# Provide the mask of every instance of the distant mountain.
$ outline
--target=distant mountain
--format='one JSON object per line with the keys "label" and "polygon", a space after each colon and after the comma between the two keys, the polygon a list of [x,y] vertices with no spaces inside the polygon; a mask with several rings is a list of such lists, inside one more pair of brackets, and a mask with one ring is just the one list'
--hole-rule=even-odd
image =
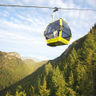
{"label": "distant mountain", "polygon": [[47,61],[45,61],[37,62],[32,59],[23,59],[24,63],[29,66],[28,67],[31,71],[32,69],[32,73],[33,72],[41,66],[45,64],[46,64]]}
{"label": "distant mountain", "polygon": [[0,96],[5,96],[6,93],[6,96],[10,96],[11,93],[12,95],[13,96],[96,96],[96,23],[94,26],[87,35],[74,42],[70,45],[62,55],[55,59],[47,62],[46,64],[39,68],[34,72],[22,80],[16,83],[8,88],[5,89],[0,92]]}
{"label": "distant mountain", "polygon": [[[33,57],[27,57],[29,56],[25,57],[22,56],[22,58],[21,56],[22,60],[27,60],[25,59],[32,60],[35,62],[39,62],[44,61],[39,58]],[[47,60],[46,59],[46,61],[47,61]]]}
{"label": "distant mountain", "polygon": [[33,72],[39,67],[43,64],[45,63],[41,62],[40,64],[36,64],[38,63],[36,62],[31,59],[30,60],[28,59],[24,60],[26,59],[22,60],[20,55],[18,53],[14,52],[7,52],[9,53],[1,52],[0,50],[0,90],[1,90],[13,84],[22,79]]}

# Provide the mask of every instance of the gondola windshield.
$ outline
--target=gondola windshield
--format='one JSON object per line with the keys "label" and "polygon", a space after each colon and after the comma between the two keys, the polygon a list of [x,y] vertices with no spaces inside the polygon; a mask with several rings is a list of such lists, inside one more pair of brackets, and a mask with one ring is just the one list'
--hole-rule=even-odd
{"label": "gondola windshield", "polygon": [[59,35],[59,31],[60,27],[59,24],[59,20],[58,20],[54,22],[49,24],[45,32],[46,39],[50,39],[56,37],[60,36]]}
{"label": "gondola windshield", "polygon": [[62,25],[63,28],[62,33],[62,37],[69,41],[71,36],[71,31],[68,25],[69,24],[66,24],[63,20]]}

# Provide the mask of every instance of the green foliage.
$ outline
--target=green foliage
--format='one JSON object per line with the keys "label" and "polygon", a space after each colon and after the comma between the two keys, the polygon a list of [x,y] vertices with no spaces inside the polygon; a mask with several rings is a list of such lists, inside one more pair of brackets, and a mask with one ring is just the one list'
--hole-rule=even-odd
{"label": "green foliage", "polygon": [[40,96],[49,96],[50,92],[51,91],[47,89],[46,79],[45,81],[44,79],[44,83],[40,88]]}
{"label": "green foliage", "polygon": [[17,90],[16,91],[16,95],[14,96],[26,96],[26,95],[25,91],[23,91],[21,86],[18,86]]}
{"label": "green foliage", "polygon": [[52,72],[50,72],[47,78],[48,88],[50,89],[51,93],[50,95],[53,96],[60,96],[58,95],[62,96],[63,96],[63,95],[65,91],[65,84],[66,84],[62,74],[61,73],[58,67],[57,68],[52,70]]}
{"label": "green foliage", "polygon": [[12,96],[8,91],[5,96]]}
{"label": "green foliage", "polygon": [[71,70],[69,77],[69,85],[72,89],[74,83],[74,79],[73,72]]}

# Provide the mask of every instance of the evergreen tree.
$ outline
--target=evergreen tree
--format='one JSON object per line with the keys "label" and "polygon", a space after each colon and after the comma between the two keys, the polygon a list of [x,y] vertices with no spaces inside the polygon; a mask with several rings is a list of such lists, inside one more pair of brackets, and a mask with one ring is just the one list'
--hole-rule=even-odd
{"label": "evergreen tree", "polygon": [[71,70],[69,77],[69,85],[72,89],[74,82],[73,72]]}
{"label": "evergreen tree", "polygon": [[14,96],[27,96],[25,92],[26,91],[23,91],[21,86],[18,86],[16,91],[16,95]]}
{"label": "evergreen tree", "polygon": [[45,79],[44,78],[44,83],[40,88],[40,96],[49,96],[50,95],[50,91],[51,90],[47,89],[47,84]]}
{"label": "evergreen tree", "polygon": [[54,96],[65,96],[65,87],[66,83],[63,77],[63,76],[60,71],[58,67],[55,69],[53,69],[51,73],[48,74],[51,75],[47,77],[50,79],[46,82],[48,82],[48,88],[50,88],[50,92],[51,94],[49,95]]}
{"label": "evergreen tree", "polygon": [[7,91],[6,96],[14,96],[12,95],[8,92]]}

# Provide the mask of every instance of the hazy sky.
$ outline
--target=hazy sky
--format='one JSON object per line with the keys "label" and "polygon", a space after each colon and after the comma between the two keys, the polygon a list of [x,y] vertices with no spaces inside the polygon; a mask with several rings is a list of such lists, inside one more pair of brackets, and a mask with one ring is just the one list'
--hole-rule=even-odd
{"label": "hazy sky", "polygon": [[[51,9],[44,9],[26,8],[16,8],[0,7],[0,51],[9,52],[17,52],[22,56],[27,57],[31,57],[38,58],[42,60],[47,59],[53,59],[57,57],[62,54],[67,47],[75,40],[78,39],[88,33],[90,29],[96,22],[96,12],[86,11],[68,11],[60,10],[56,13],[55,18],[56,19],[62,18],[67,22],[70,27],[72,31],[72,37],[71,42],[67,45],[55,47],[51,47],[47,46],[44,37],[44,31],[46,27],[52,20],[51,16],[53,10]],[[0,4],[14,4],[27,5],[46,6],[54,7],[73,8],[88,8],[95,9],[96,11],[96,0],[0,0]]]}

